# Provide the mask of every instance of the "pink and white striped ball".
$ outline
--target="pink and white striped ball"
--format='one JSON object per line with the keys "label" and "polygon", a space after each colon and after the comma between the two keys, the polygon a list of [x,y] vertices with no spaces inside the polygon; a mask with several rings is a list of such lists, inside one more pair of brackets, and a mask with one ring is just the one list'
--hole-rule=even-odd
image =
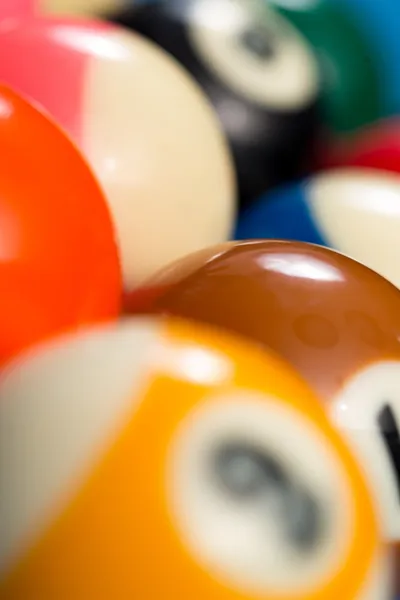
{"label": "pink and white striped ball", "polygon": [[0,29],[0,79],[47,110],[72,137],[82,150],[103,185],[115,222],[121,250],[125,288],[131,289],[166,264],[188,253],[225,240],[230,234],[234,216],[236,189],[231,157],[216,117],[206,98],[188,74],[162,50],[138,35],[100,22],[43,18],[12,22]]}

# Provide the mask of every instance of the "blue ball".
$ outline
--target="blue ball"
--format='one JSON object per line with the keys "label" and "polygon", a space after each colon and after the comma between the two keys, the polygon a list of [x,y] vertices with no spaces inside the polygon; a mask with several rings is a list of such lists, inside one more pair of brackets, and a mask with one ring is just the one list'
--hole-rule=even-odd
{"label": "blue ball", "polygon": [[308,181],[285,186],[278,188],[262,197],[249,209],[243,213],[239,219],[234,239],[240,240],[261,238],[274,239],[281,239],[308,242],[326,246],[330,245],[329,240],[324,237],[315,218],[312,214],[310,205],[307,200],[308,188]]}

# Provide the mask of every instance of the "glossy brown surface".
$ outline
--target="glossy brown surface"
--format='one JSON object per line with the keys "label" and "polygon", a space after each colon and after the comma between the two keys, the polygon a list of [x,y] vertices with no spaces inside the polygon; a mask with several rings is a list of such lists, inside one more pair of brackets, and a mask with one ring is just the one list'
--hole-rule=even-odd
{"label": "glossy brown surface", "polygon": [[251,241],[211,249],[207,252],[198,253],[168,267],[149,283],[149,288],[139,296],[132,295],[125,303],[126,312],[166,312],[221,326],[269,346],[289,360],[325,399],[329,399],[355,371],[371,362],[385,358],[400,359],[400,292],[387,281],[366,267],[332,250],[304,243],[272,241]]}

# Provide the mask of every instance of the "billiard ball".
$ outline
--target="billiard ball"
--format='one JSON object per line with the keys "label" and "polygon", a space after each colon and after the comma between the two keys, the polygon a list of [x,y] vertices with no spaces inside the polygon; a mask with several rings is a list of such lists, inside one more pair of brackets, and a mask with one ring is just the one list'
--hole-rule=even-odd
{"label": "billiard ball", "polygon": [[381,76],[381,92],[384,101],[385,115],[398,115],[400,110],[400,80],[399,73],[400,47],[398,33],[398,5],[396,0],[360,0],[337,0],[339,4],[354,18],[362,29],[370,44],[374,46],[374,50]]}
{"label": "billiard ball", "polygon": [[379,541],[379,526],[366,482],[350,450],[330,422],[318,401],[294,371],[277,357],[224,334],[175,320],[152,319],[133,319],[61,338],[20,357],[2,373],[0,385],[0,473],[2,488],[0,567],[0,595],[15,600],[30,598],[84,599],[137,598],[152,600],[163,597],[220,600],[287,600],[390,599],[390,559]]}
{"label": "billiard ball", "polygon": [[[331,418],[349,440],[366,472],[379,505],[387,539],[400,541],[400,458],[398,454],[400,421],[400,291],[385,279],[362,264],[332,250],[312,244],[263,240],[238,243],[189,257],[160,274],[150,283],[161,292],[153,295],[146,312],[170,314],[225,328],[272,349],[281,355],[298,370],[322,399]],[[137,310],[133,296],[125,302],[125,313],[131,313]]]}
{"label": "billiard ball", "polygon": [[287,0],[269,0],[306,38],[319,58],[323,95],[323,105],[326,122],[332,130],[341,132],[354,130],[364,124],[376,121],[384,112],[384,100],[381,94],[383,79],[380,69],[380,62],[377,55],[379,51],[364,32],[357,19],[346,7],[336,0],[312,0],[305,2],[287,2]]}
{"label": "billiard ball", "polygon": [[236,239],[263,238],[273,238],[303,241],[325,245],[336,249],[367,265],[400,287],[400,249],[399,245],[400,217],[400,175],[370,169],[344,168],[320,173],[298,184],[293,184],[277,189],[263,197],[241,216],[236,231]]}
{"label": "billiard ball", "polygon": [[98,177],[106,194],[116,226],[121,253],[125,288],[130,289],[164,265],[188,253],[225,240],[231,232],[235,208],[235,177],[228,147],[212,108],[198,86],[173,59],[153,44],[140,36],[104,23],[47,18],[24,22],[0,31],[0,79],[41,104],[72,137],[82,150]]}
{"label": "billiard ball", "polygon": [[319,168],[348,167],[352,166],[372,168],[387,171],[400,172],[400,118],[392,117],[362,128],[352,135],[340,137],[321,146],[319,152],[320,157],[318,165]]}
{"label": "billiard ball", "polygon": [[121,289],[121,270],[112,222],[105,199],[94,176],[75,147],[59,128],[37,109],[6,87],[0,86],[0,330],[0,365],[26,347],[61,331],[105,319],[116,318],[120,309]]}
{"label": "billiard ball", "polygon": [[235,161],[242,203],[247,203],[274,184],[293,176],[307,166],[308,155],[312,153],[313,144],[319,121],[318,112],[319,84],[317,63],[305,40],[291,25],[263,0],[156,0],[151,2],[136,2],[109,16],[114,22],[137,31],[156,42],[176,58],[196,79],[208,96],[216,110],[230,143]]}

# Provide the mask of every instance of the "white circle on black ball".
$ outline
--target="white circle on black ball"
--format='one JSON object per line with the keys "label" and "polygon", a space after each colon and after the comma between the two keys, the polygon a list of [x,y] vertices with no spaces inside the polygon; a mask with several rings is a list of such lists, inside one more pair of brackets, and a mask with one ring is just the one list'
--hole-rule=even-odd
{"label": "white circle on black ball", "polygon": [[293,112],[304,109],[315,100],[319,87],[318,66],[307,41],[285,18],[280,16],[265,0],[193,0],[191,7],[188,35],[200,59],[214,76],[239,95],[265,109],[287,112]]}
{"label": "white circle on black ball", "polygon": [[195,558],[216,579],[241,593],[312,593],[342,569],[353,536],[354,504],[344,468],[328,441],[306,417],[275,399],[244,391],[233,394],[211,397],[184,420],[171,443],[167,466],[167,497],[172,518],[183,542]]}
{"label": "white circle on black ball", "polygon": [[364,469],[377,505],[387,539],[394,541],[400,541],[400,361],[386,361],[371,365],[353,376],[336,396],[332,405],[332,415],[335,422],[348,440]]}

